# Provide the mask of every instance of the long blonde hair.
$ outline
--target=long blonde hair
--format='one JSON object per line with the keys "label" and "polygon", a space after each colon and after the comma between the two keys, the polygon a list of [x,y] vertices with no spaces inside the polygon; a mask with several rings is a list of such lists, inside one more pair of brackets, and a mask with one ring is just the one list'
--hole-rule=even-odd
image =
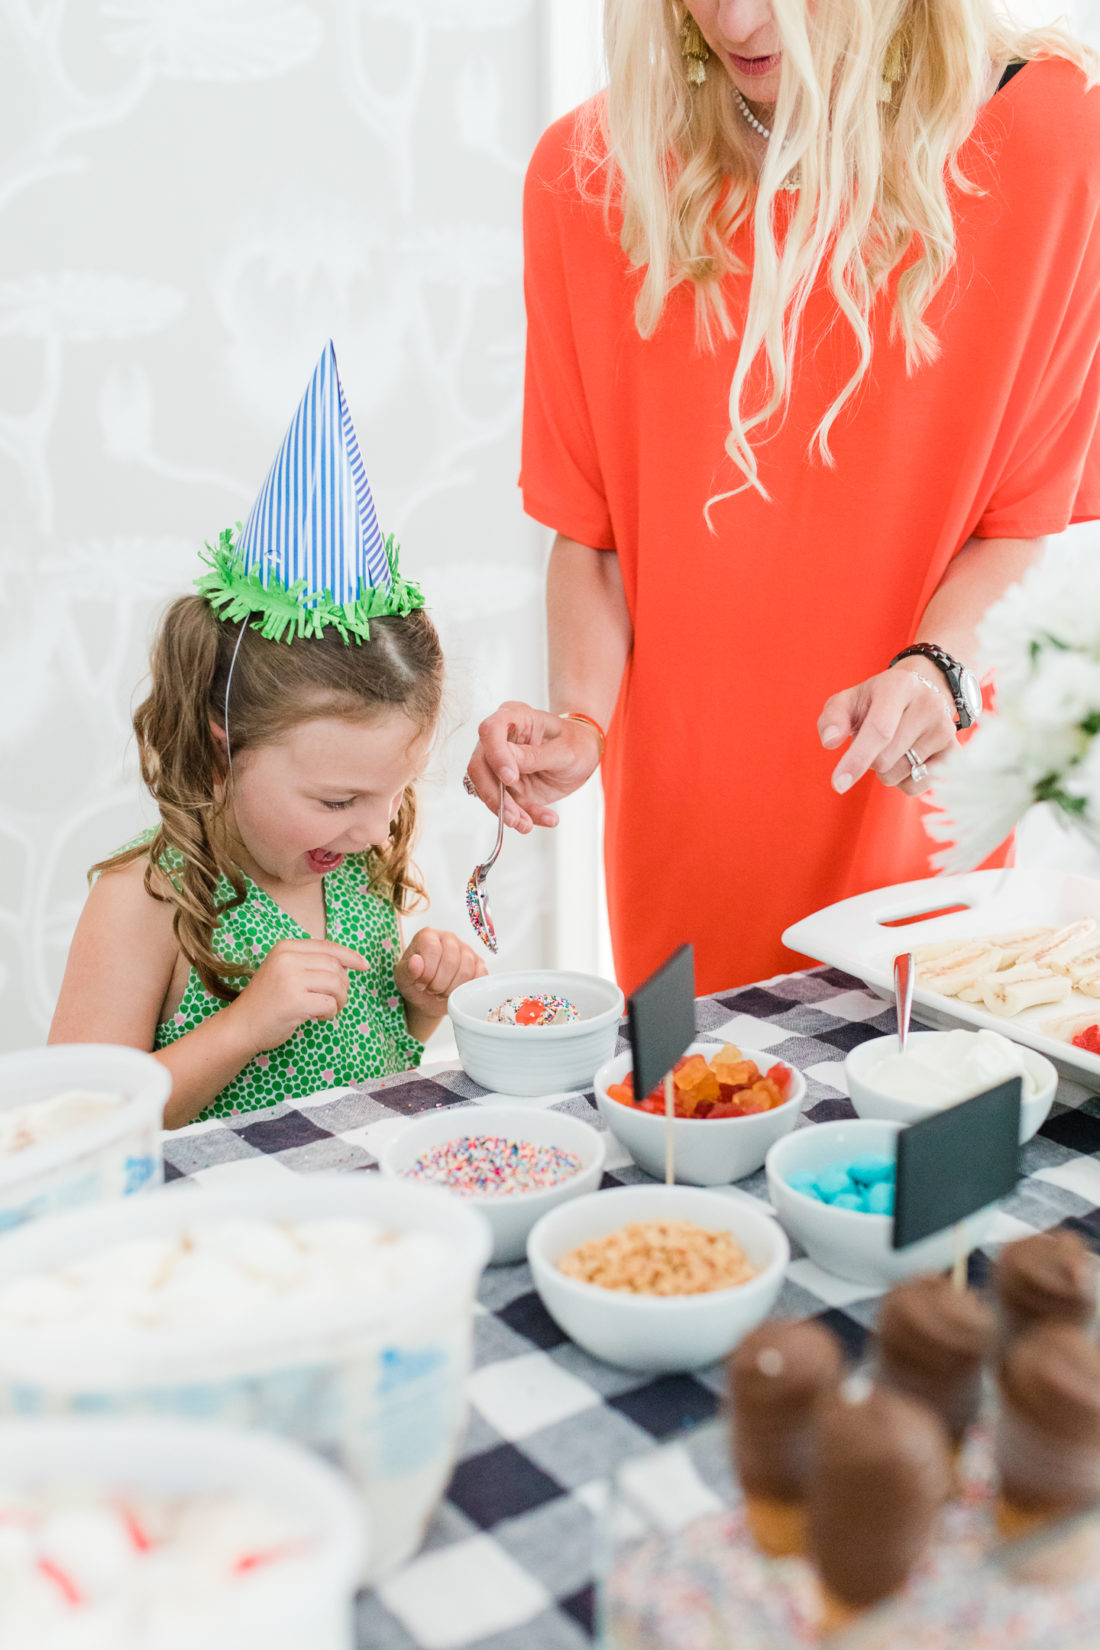
{"label": "long blonde hair", "polygon": [[[137,843],[91,868],[90,877],[144,858],[144,885],[151,896],[173,906],[173,927],[178,943],[209,993],[232,1002],[253,970],[237,963],[227,965],[212,943],[222,913],[245,901],[245,881],[228,853],[220,822],[228,795],[224,751],[210,725],[224,726],[227,683],[232,666],[230,709],[234,758],[316,717],[362,718],[390,708],[404,712],[420,732],[430,731],[438,720],[443,686],[443,658],[435,627],[425,612],[371,619],[369,641],[349,646],[333,631],[284,643],[266,640],[255,629],[221,621],[204,597],[193,595],[178,598],[165,613],[152,650],[150,691],[133,715],[142,777],[158,805],[161,823],[149,844]],[[388,841],[371,856],[370,886],[404,912],[425,896],[411,853],[417,821],[416,795],[407,787]],[[223,878],[233,890],[232,898],[219,903],[218,890]]]}
{"label": "long blonde hair", "polygon": [[[868,372],[872,351],[871,309],[898,267],[890,332],[903,338],[908,372],[935,358],[939,346],[923,315],[956,257],[949,189],[972,190],[956,158],[988,93],[992,71],[1016,57],[1060,56],[1097,78],[1096,54],[1058,28],[1023,33],[995,15],[990,0],[815,0],[810,21],[805,0],[773,0],[783,55],[780,87],[766,157],[758,176],[745,122],[735,106],[731,81],[712,55],[703,85],[690,85],[680,49],[681,0],[605,0],[608,95],[590,106],[576,155],[578,176],[588,193],[600,176],[607,211],[621,213],[621,245],[634,266],[644,272],[634,308],[639,334],[651,337],[674,286],[694,282],[697,343],[741,338],[730,388],[727,452],[745,479],[719,499],[753,486],[763,493],[750,436],[787,405],[804,306],[822,272],[854,341],[852,373],[823,412],[810,447],[830,464],[829,430]],[[746,270],[730,250],[734,232],[751,222],[754,251],[745,313],[730,315],[723,278]],[[785,235],[776,237],[777,195],[796,168],[800,184]],[[878,97],[889,50],[902,71],[888,103]],[[754,364],[763,359],[766,386],[753,406],[746,392]]]}

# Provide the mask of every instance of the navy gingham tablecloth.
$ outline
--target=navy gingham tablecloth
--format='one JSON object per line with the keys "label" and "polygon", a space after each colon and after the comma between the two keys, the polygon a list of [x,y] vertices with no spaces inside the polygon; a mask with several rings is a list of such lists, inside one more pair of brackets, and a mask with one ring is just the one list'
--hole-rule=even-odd
{"label": "navy gingham tablecloth", "polygon": [[[721,1366],[694,1374],[652,1378],[602,1365],[572,1344],[549,1318],[533,1288],[527,1265],[487,1270],[479,1292],[467,1431],[454,1476],[420,1553],[358,1603],[359,1650],[584,1650],[592,1644],[595,1528],[605,1482],[620,1464],[716,1414],[723,1385]],[[227,1120],[192,1125],[165,1138],[166,1177],[215,1185],[319,1171],[375,1170],[378,1151],[418,1113],[441,1106],[474,1105],[487,1094],[457,1068],[427,1074],[409,1073]],[[854,1115],[844,1090],[843,1057],[858,1042],[895,1029],[894,1010],[845,973],[824,967],[697,1001],[699,1038],[743,1043],[798,1067],[807,1076],[808,1096],[802,1125]],[[1100,1250],[1100,1100],[1064,1083],[1047,1123],[1023,1151],[1023,1179],[997,1216],[990,1242],[999,1243],[1059,1224],[1074,1229]],[[793,1246],[794,1258],[776,1309],[780,1315],[821,1317],[839,1332],[855,1357],[861,1352],[877,1306],[873,1293],[823,1272]],[[604,1186],[646,1181],[622,1148],[610,1141]],[[591,1093],[529,1103],[553,1105],[602,1126]],[[733,1190],[768,1201],[762,1170]],[[989,1265],[981,1250],[971,1257],[971,1280],[981,1281]]]}

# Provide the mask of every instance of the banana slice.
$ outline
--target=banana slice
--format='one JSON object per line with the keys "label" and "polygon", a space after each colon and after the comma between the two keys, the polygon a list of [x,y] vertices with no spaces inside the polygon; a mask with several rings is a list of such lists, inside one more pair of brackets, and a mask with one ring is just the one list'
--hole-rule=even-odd
{"label": "banana slice", "polygon": [[975,986],[981,978],[995,974],[1001,963],[1001,951],[985,944],[931,962],[918,970],[919,977],[931,990],[949,996],[954,996],[964,989]]}
{"label": "banana slice", "polygon": [[1100,1026],[1100,1011],[1043,1021],[1039,1028],[1044,1034],[1069,1042],[1079,1033],[1091,1027]]}
{"label": "banana slice", "polygon": [[982,999],[989,1011],[1004,1017],[1012,1017],[1026,1009],[1037,1005],[1061,1001],[1070,992],[1070,982],[1067,976],[1047,972],[1030,979],[1017,979],[1013,982],[1005,983],[1003,977],[995,976],[987,981]]}
{"label": "banana slice", "polygon": [[1060,968],[1089,947],[1096,930],[1096,921],[1091,918],[1086,918],[1057,930],[1048,939],[1026,947],[1017,960],[1021,962],[1035,962],[1051,968]]}

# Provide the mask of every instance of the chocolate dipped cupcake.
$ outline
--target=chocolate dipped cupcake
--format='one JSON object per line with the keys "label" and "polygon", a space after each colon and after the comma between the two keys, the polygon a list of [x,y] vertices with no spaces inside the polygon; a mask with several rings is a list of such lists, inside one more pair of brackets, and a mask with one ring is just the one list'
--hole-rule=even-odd
{"label": "chocolate dipped cupcake", "polygon": [[999,1375],[1001,1402],[995,1449],[999,1486],[995,1519],[1004,1539],[1017,1539],[1100,1503],[1100,1349],[1080,1328],[1066,1324],[1047,1324],[1019,1337],[1006,1356]]}
{"label": "chocolate dipped cupcake", "polygon": [[843,1394],[824,1400],[818,1410],[815,1458],[808,1491],[808,1546],[817,1568],[822,1598],[822,1632],[827,1634],[841,1630],[862,1612],[899,1593],[927,1548],[951,1486],[950,1441],[942,1422],[931,1409],[904,1394],[876,1387],[857,1400]]}
{"label": "chocolate dipped cupcake", "polygon": [[1001,1314],[1001,1351],[1003,1356],[1016,1338],[1042,1323],[1060,1323],[1084,1328],[1093,1322],[1097,1311],[1098,1273],[1097,1259],[1077,1235],[1063,1230],[1037,1234],[1005,1246],[993,1270],[993,1284]]}
{"label": "chocolate dipped cupcake", "polygon": [[923,1401],[939,1415],[957,1452],[967,1428],[975,1421],[981,1404],[983,1365],[992,1354],[996,1336],[996,1319],[990,1306],[972,1291],[957,1289],[946,1275],[916,1277],[894,1286],[881,1303],[877,1328],[877,1378],[885,1385]]}
{"label": "chocolate dipped cupcake", "polygon": [[729,1358],[728,1375],[733,1418],[733,1456],[744,1494],[748,1527],[759,1548],[771,1557],[798,1555],[805,1551],[805,1495],[811,1459],[814,1414],[820,1399],[836,1392],[845,1362],[840,1341],[828,1329],[811,1321],[777,1320],[765,1324],[748,1336]]}

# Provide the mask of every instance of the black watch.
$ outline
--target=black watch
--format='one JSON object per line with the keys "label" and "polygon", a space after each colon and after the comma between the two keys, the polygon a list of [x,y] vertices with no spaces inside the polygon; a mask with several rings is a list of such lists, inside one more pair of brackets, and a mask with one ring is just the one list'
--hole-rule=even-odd
{"label": "black watch", "polygon": [[974,672],[964,666],[945,650],[934,644],[921,642],[912,645],[899,652],[890,662],[890,668],[905,657],[919,655],[928,658],[940,671],[946,679],[956,710],[956,726],[962,731],[978,721],[982,712],[983,703],[980,685]]}

